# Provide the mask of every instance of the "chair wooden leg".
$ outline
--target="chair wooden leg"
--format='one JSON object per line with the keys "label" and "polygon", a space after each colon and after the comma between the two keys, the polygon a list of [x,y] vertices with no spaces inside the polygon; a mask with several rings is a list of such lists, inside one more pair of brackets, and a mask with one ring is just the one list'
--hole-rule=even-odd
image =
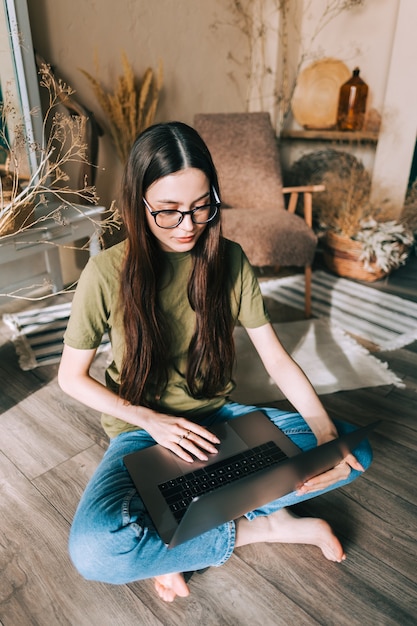
{"label": "chair wooden leg", "polygon": [[312,274],[312,270],[311,266],[306,266],[305,269],[305,316],[307,319],[310,318],[312,313],[311,308],[311,288]]}

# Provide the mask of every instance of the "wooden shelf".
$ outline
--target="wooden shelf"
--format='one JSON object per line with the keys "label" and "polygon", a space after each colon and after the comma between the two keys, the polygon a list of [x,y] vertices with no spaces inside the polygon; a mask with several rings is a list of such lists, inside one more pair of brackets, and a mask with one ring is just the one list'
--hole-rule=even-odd
{"label": "wooden shelf", "polygon": [[371,143],[376,144],[378,140],[378,133],[371,131],[349,131],[327,130],[284,130],[281,134],[280,138],[284,140],[300,140],[304,141],[308,140],[313,141],[332,141],[346,143]]}

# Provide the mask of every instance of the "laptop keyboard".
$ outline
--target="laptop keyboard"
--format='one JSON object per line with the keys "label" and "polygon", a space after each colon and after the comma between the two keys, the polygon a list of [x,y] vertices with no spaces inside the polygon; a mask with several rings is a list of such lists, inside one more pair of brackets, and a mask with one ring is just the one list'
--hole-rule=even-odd
{"label": "laptop keyboard", "polygon": [[176,520],[180,522],[188,506],[194,498],[222,487],[242,478],[273,466],[288,457],[272,440],[253,448],[246,450],[228,458],[205,467],[170,480],[160,484],[158,486]]}

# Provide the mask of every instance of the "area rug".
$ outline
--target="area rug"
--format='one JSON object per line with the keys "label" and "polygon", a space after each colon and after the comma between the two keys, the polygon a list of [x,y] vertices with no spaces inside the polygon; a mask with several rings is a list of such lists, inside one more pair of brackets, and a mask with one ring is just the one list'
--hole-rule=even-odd
{"label": "area rug", "polygon": [[[336,326],[323,318],[296,322],[274,324],[280,338],[286,348],[305,371],[318,393],[323,394],[336,391],[390,384],[401,386],[401,381],[388,367]],[[3,320],[12,330],[12,335],[21,368],[27,370],[59,362],[62,353],[64,333],[70,312],[71,303],[64,303],[10,315],[4,315]],[[259,358],[243,328],[236,328],[235,333],[238,366],[236,372],[237,387],[234,397],[245,402],[263,402],[281,399],[282,395],[267,375]],[[100,352],[109,349],[109,340],[106,335],[99,349]]]}
{"label": "area rug", "polygon": [[[363,347],[341,329],[325,319],[312,319],[294,322],[273,324],[278,336],[286,349],[307,375],[318,395],[333,393],[337,391],[348,390],[392,384],[398,387],[404,386],[401,380],[389,369],[387,364],[372,355]],[[244,328],[236,328],[235,337],[237,356],[237,365],[235,376],[237,386],[233,394],[233,400],[245,403],[273,402],[284,398],[282,394],[267,374]]]}
{"label": "area rug", "polygon": [[[401,348],[417,339],[417,303],[382,292],[357,282],[334,276],[321,271],[314,271],[312,281],[312,311],[314,316],[328,318],[349,333],[371,342],[383,350],[391,350]],[[293,276],[262,282],[261,287],[263,295],[298,309],[304,309],[304,275],[298,274]]]}
{"label": "area rug", "polygon": [[[22,370],[30,370],[40,366],[58,363],[61,357],[63,348],[63,337],[71,310],[71,302],[67,302],[41,308],[28,310],[20,313],[3,315],[3,320],[12,331],[12,337],[19,360],[19,364]],[[109,349],[109,339],[106,334],[97,352],[99,353]]]}

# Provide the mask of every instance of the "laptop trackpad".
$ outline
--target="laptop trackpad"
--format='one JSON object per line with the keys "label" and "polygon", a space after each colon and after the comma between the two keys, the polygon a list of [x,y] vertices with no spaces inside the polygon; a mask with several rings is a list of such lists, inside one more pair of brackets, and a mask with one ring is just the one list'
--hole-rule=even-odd
{"label": "laptop trackpad", "polygon": [[231,426],[229,422],[222,422],[209,427],[208,429],[218,437],[221,443],[217,445],[218,453],[214,454],[208,454],[208,461],[200,461],[197,459],[191,464],[181,460],[177,455],[172,455],[172,459],[179,467],[184,474],[188,473],[217,462],[236,454],[249,448],[248,444],[243,440]]}
{"label": "laptop trackpad", "polygon": [[220,439],[220,444],[218,447],[219,452],[212,458],[212,462],[221,460],[226,457],[236,454],[249,448],[248,444],[242,439],[231,425],[234,421],[229,421],[227,422],[221,422],[209,429]]}

